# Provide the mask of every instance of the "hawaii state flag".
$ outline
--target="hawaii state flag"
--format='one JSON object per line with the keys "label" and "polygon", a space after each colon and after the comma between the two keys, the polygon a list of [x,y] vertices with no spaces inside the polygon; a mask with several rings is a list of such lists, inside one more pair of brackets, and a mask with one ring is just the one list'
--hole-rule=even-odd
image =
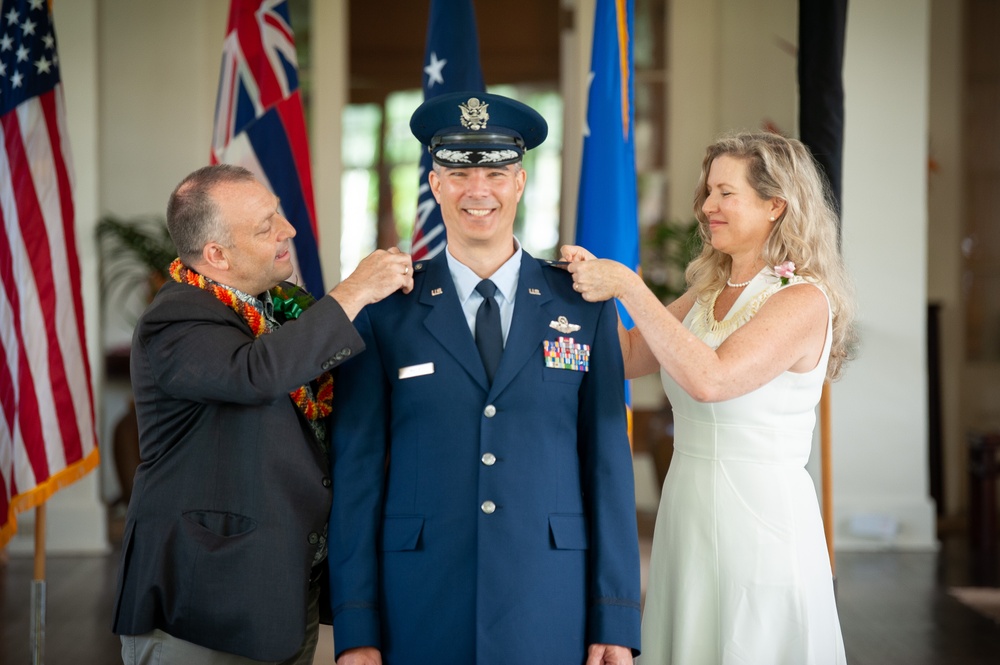
{"label": "hawaii state flag", "polygon": [[221,67],[210,162],[237,164],[248,169],[279,198],[282,213],[296,229],[293,256],[300,282],[312,293],[319,295],[325,292],[318,250],[318,234],[307,135],[299,86],[295,43],[286,0],[232,0]]}
{"label": "hawaii state flag", "polygon": [[[424,101],[438,95],[466,90],[486,91],[480,67],[478,37],[472,0],[431,0],[423,73]],[[424,147],[420,161],[418,201],[410,253],[414,261],[432,258],[442,251],[446,244],[446,233],[439,207],[430,191],[427,176],[432,167],[432,159]]]}
{"label": "hawaii state flag", "polygon": [[53,493],[77,480],[98,465],[90,367],[86,344],[80,268],[76,247],[72,165],[68,142],[56,39],[48,4],[43,0],[3,0],[0,10],[0,220],[4,229],[0,239],[0,547],[6,544],[16,531],[15,514],[43,504]]}

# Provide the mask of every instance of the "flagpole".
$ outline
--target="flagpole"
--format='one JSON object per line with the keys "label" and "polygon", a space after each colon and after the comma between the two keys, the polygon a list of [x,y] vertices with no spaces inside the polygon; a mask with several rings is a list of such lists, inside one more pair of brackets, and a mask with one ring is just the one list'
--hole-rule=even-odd
{"label": "flagpole", "polygon": [[44,502],[35,509],[34,562],[34,571],[32,584],[30,637],[31,659],[32,665],[42,665],[44,661],[45,631],[45,605],[46,591],[45,570],[46,554],[45,543],[46,521],[46,504]]}
{"label": "flagpole", "polygon": [[820,433],[822,505],[822,514],[829,558],[834,578],[836,577],[834,548],[834,529],[832,491],[832,476],[831,413],[830,381],[825,381],[822,390],[820,404]]}

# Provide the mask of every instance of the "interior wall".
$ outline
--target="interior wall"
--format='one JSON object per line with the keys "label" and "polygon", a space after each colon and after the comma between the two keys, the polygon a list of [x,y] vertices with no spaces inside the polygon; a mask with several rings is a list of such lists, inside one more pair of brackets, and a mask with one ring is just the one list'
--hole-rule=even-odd
{"label": "interior wall", "polygon": [[[99,76],[97,80],[100,109],[98,132],[100,213],[126,217],[156,215],[164,217],[169,193],[184,176],[209,162],[219,71],[228,14],[228,2],[192,0],[152,3],[123,0],[99,0]],[[111,318],[104,332],[108,348],[130,344],[131,325]]]}
{"label": "interior wall", "polygon": [[[720,50],[719,92],[720,116],[717,131],[773,129],[787,135],[797,136],[797,117],[798,91],[797,82],[798,0],[769,0],[761,2],[747,2],[743,0],[723,0],[720,4]],[[701,160],[693,165],[696,175]]]}

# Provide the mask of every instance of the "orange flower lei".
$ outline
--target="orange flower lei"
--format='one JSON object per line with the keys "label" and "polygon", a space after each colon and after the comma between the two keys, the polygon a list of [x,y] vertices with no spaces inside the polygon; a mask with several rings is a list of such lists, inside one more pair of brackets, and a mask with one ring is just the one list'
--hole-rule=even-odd
{"label": "orange flower lei", "polygon": [[[234,310],[248,325],[256,338],[268,331],[266,319],[260,311],[239,298],[230,290],[208,280],[203,276],[185,266],[178,257],[170,264],[169,274],[174,281],[190,285],[208,291],[224,304]],[[330,372],[324,372],[317,380],[318,386],[313,397],[305,384],[289,393],[295,403],[308,420],[313,421],[329,416],[332,410],[333,388],[333,378]],[[277,287],[271,291],[276,292],[281,297],[285,297],[284,292]]]}

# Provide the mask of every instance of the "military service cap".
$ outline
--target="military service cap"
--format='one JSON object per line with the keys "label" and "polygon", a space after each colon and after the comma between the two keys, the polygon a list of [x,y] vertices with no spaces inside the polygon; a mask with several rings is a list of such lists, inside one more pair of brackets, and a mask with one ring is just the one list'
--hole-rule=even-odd
{"label": "military service cap", "polygon": [[507,97],[483,92],[459,92],[436,96],[427,100],[416,109],[411,117],[410,128],[415,137],[425,145],[436,163],[450,168],[496,166],[519,162],[524,152],[542,143],[547,135],[547,123],[541,115],[527,105]]}

